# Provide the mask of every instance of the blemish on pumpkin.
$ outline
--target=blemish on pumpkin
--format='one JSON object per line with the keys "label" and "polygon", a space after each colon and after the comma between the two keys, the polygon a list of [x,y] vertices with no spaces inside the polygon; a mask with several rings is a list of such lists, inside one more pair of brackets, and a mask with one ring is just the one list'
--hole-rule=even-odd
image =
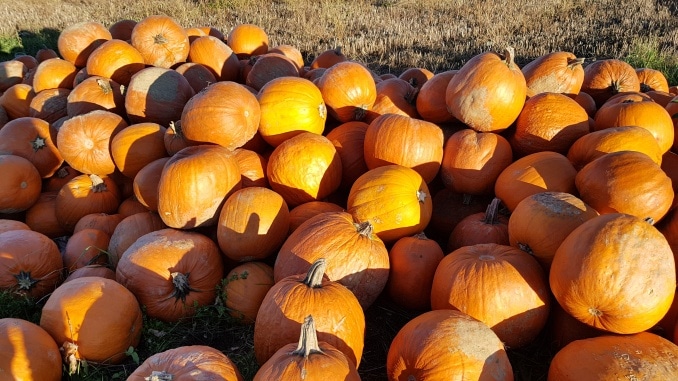
{"label": "blemish on pumpkin", "polygon": [[592,315],[596,317],[599,317],[603,315],[602,311],[599,310],[595,308],[591,307],[588,310],[588,312]]}
{"label": "blemish on pumpkin", "polygon": [[24,189],[28,187],[28,185],[26,181],[22,181],[20,185],[21,189]]}

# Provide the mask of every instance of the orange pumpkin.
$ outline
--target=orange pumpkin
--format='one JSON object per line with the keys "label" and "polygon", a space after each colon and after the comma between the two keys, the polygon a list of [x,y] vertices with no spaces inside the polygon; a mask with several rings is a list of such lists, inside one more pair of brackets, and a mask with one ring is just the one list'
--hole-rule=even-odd
{"label": "orange pumpkin", "polygon": [[0,63],[0,91],[5,91],[10,87],[16,84],[22,83],[26,74],[29,69],[25,66],[23,62],[15,59],[6,61]]}
{"label": "orange pumpkin", "polygon": [[31,85],[25,84],[18,84],[12,86],[0,95],[0,105],[6,112],[10,120],[22,117],[29,117],[30,103],[36,94]]}
{"label": "orange pumpkin", "polygon": [[483,132],[498,132],[506,129],[516,120],[525,102],[527,90],[525,78],[519,68],[514,62],[515,53],[513,47],[508,47],[502,55],[492,52],[486,52],[475,56],[468,61],[449,82],[445,95],[447,107],[453,116],[476,131]]}
{"label": "orange pumpkin", "polygon": [[584,68],[584,79],[581,90],[587,93],[593,97],[596,103],[597,107],[599,107],[612,96],[618,93],[630,91],[640,91],[640,82],[634,68],[629,64],[618,59],[603,59],[591,63]]}
{"label": "orange pumpkin", "polygon": [[109,262],[113,269],[115,269],[124,252],[140,237],[148,233],[166,228],[167,226],[163,223],[161,218],[156,213],[148,212],[139,213],[126,217],[119,222],[110,236],[110,238],[107,250],[109,255]]}
{"label": "orange pumpkin", "polygon": [[630,334],[647,330],[659,322],[669,309],[676,290],[676,270],[672,250],[666,239],[655,227],[638,217],[620,213],[608,213],[593,218],[581,224],[568,235],[558,248],[552,262],[549,281],[553,294],[561,306],[572,316],[588,325],[614,333]]}
{"label": "orange pumpkin", "polygon": [[67,116],[67,99],[70,93],[71,89],[56,88],[54,89],[46,89],[36,94],[31,101],[29,107],[29,117],[39,118],[53,125],[59,119]]}
{"label": "orange pumpkin", "polygon": [[170,158],[168,157],[163,157],[145,165],[142,169],[139,170],[133,181],[133,192],[139,202],[149,210],[158,212],[158,188],[160,179],[164,166]]}
{"label": "orange pumpkin", "polygon": [[155,377],[168,378],[175,381],[189,381],[198,379],[218,377],[219,380],[228,381],[244,381],[236,365],[222,352],[212,347],[201,345],[189,345],[174,348],[151,355],[129,375],[128,381],[143,381]]}
{"label": "orange pumpkin", "polygon": [[120,84],[114,80],[94,75],[92,75],[78,84],[74,88],[68,95],[66,109],[69,117],[80,115],[96,110],[106,110],[124,116],[124,99],[123,90]]}
{"label": "orange pumpkin", "polygon": [[128,86],[125,91],[125,109],[131,123],[151,122],[166,126],[171,122],[181,119],[182,112],[186,104],[195,94],[187,79],[175,70],[158,67],[147,67],[133,75]]}
{"label": "orange pumpkin", "polygon": [[364,142],[367,129],[369,125],[367,123],[358,121],[343,123],[329,131],[326,136],[332,143],[335,147],[339,155],[342,166],[342,175],[341,188],[349,189],[358,177],[368,171],[367,165],[364,158]]}
{"label": "orange pumpkin", "polygon": [[0,233],[3,233],[7,231],[18,230],[32,230],[29,225],[24,222],[16,220],[6,219],[0,219]]}
{"label": "orange pumpkin", "polygon": [[241,172],[242,183],[242,187],[268,187],[268,181],[266,175],[266,169],[268,160],[260,154],[254,151],[243,148],[238,148],[234,150],[234,154]]}
{"label": "orange pumpkin", "polygon": [[167,155],[164,143],[165,127],[155,123],[139,123],[128,126],[115,135],[111,141],[110,146],[111,156],[118,170],[124,175],[130,178],[134,178],[140,170],[150,163]]}
{"label": "orange pumpkin", "polygon": [[462,247],[471,245],[492,243],[496,244],[505,245],[509,245],[508,224],[509,217],[500,213],[499,208],[501,202],[498,198],[494,198],[487,208],[486,211],[469,215],[457,223],[450,234],[447,244],[447,251],[453,251]]}
{"label": "orange pumpkin", "polygon": [[47,178],[52,176],[57,171],[64,161],[60,153],[55,144],[57,132],[55,128],[51,127],[49,123],[39,118],[27,117],[22,117],[8,122],[0,131],[0,153],[17,155],[29,160],[36,168],[42,178]]}
{"label": "orange pumpkin", "polygon": [[62,364],[60,352],[53,338],[41,327],[24,319],[7,317],[0,320],[0,368],[8,379],[56,381],[62,380]]}
{"label": "orange pumpkin", "polygon": [[62,187],[57,196],[55,203],[55,212],[58,222],[68,231],[73,231],[76,225],[81,218],[89,214],[96,213],[106,213],[111,214],[116,212],[120,202],[120,194],[116,183],[109,177],[100,177],[96,175],[87,175],[83,174],[75,177]]}
{"label": "orange pumpkin", "polygon": [[108,263],[108,258],[104,251],[109,247],[110,235],[101,230],[89,228],[77,231],[70,236],[63,255],[64,266],[69,273],[86,266],[95,264],[104,265]]}
{"label": "orange pumpkin", "polygon": [[370,72],[366,67],[359,63],[351,61],[345,61],[333,65],[326,70],[318,80],[317,85],[321,92],[329,113],[332,117],[340,122],[346,122],[354,120],[361,120],[365,118],[367,111],[371,109],[375,103],[377,94],[375,82]]}
{"label": "orange pumpkin", "polygon": [[228,45],[237,55],[240,59],[259,55],[266,54],[268,50],[269,42],[268,36],[264,29],[257,25],[251,24],[237,24],[228,34],[226,40]]}
{"label": "orange pumpkin", "polygon": [[455,119],[448,110],[445,100],[445,92],[450,81],[459,70],[449,70],[436,74],[423,84],[417,94],[415,103],[417,112],[422,119],[434,123],[444,123],[453,121]]}
{"label": "orange pumpkin", "polygon": [[345,212],[344,208],[332,202],[324,201],[311,201],[299,205],[291,209],[289,217],[290,224],[289,231],[290,235],[293,232],[307,220],[318,214],[326,212]]}
{"label": "orange pumpkin", "polygon": [[218,81],[212,71],[203,64],[192,62],[186,62],[175,68],[175,70],[186,78],[196,94],[204,89],[211,84],[212,84]]}
{"label": "orange pumpkin", "polygon": [[252,261],[240,264],[234,268],[226,275],[221,293],[222,298],[229,314],[236,319],[245,324],[254,324],[260,307],[264,298],[274,283],[273,276],[273,268],[269,265],[265,263],[257,261]]}
{"label": "orange pumpkin", "polygon": [[181,127],[181,120],[173,122],[170,122],[167,128],[165,133],[164,140],[165,148],[169,156],[173,156],[177,152],[184,148],[185,148],[192,144],[184,136]]}
{"label": "orange pumpkin", "polygon": [[640,91],[647,93],[647,92],[652,91],[661,91],[668,92],[670,87],[666,78],[662,72],[658,70],[649,68],[637,68],[635,70],[637,75],[640,82]]}
{"label": "orange pumpkin", "polygon": [[298,69],[300,76],[304,67],[304,59],[302,54],[298,48],[294,46],[285,44],[281,44],[269,49],[268,52],[271,53],[276,53],[283,54],[294,62]]}
{"label": "orange pumpkin", "polygon": [[299,77],[299,72],[297,66],[290,58],[278,53],[267,53],[249,59],[254,62],[252,66],[249,70],[245,79],[245,84],[257,91],[274,79],[284,77]]}
{"label": "orange pumpkin", "polygon": [[119,40],[126,41],[130,40],[132,31],[137,22],[137,21],[129,19],[122,19],[117,21],[110,25],[108,29],[111,34],[113,39],[117,39]]}
{"label": "orange pumpkin", "polygon": [[74,233],[86,229],[94,229],[99,230],[105,233],[109,236],[112,235],[118,224],[124,219],[123,215],[113,212],[115,213],[92,213],[84,216],[78,221],[73,230]]}
{"label": "orange pumpkin", "polygon": [[188,35],[183,27],[180,26],[176,20],[171,17],[163,15],[152,15],[140,20],[133,29],[130,37],[131,45],[139,51],[144,59],[145,64],[161,68],[169,68],[175,64],[181,62],[185,62],[188,56],[190,45]]}
{"label": "orange pumpkin", "polygon": [[365,121],[369,123],[379,116],[385,114],[397,114],[414,118],[419,118],[416,106],[416,100],[418,92],[417,88],[405,80],[398,78],[394,78],[381,81],[376,84],[377,97],[373,106],[368,112]]}
{"label": "orange pumpkin", "polygon": [[309,65],[310,69],[325,68],[329,68],[334,65],[348,60],[341,50],[341,47],[336,47],[336,48],[324,50],[315,57]]}
{"label": "orange pumpkin", "polygon": [[124,40],[112,39],[103,43],[92,52],[87,60],[87,64],[86,68],[88,75],[108,78],[117,83],[124,86],[128,86],[132,76],[139,71],[145,68],[144,56],[133,46]]}
{"label": "orange pumpkin", "polygon": [[112,39],[111,33],[105,26],[98,22],[90,21],[86,21],[69,25],[61,31],[57,40],[57,46],[61,57],[79,68],[86,66],[89,55],[104,42]]}
{"label": "orange pumpkin", "polygon": [[398,77],[398,78],[407,82],[415,88],[419,89],[430,79],[434,76],[434,73],[429,70],[425,68],[417,67],[411,67],[403,71]]}
{"label": "orange pumpkin", "polygon": [[52,58],[41,62],[35,70],[32,83],[33,89],[36,94],[47,89],[55,89],[57,88],[72,89],[75,76],[79,69],[72,63],[66,60],[56,58]]}
{"label": "orange pumpkin", "polygon": [[188,58],[190,62],[202,64],[211,71],[215,78],[220,81],[237,81],[239,73],[239,62],[238,58],[231,48],[222,40],[212,36],[198,37],[192,44],[191,42]]}
{"label": "orange pumpkin", "polygon": [[14,213],[24,211],[28,209],[37,201],[40,196],[41,188],[41,177],[36,167],[29,160],[17,155],[7,154],[0,154],[0,171],[3,175],[3,185],[0,189],[0,213]]}
{"label": "orange pumpkin", "polygon": [[29,229],[43,234],[53,239],[59,237],[68,236],[70,232],[63,227],[57,219],[55,210],[57,191],[43,191],[38,199],[30,208],[26,210],[24,220],[26,225],[30,227]]}
{"label": "orange pumpkin", "polygon": [[527,64],[521,70],[525,77],[527,86],[535,95],[543,92],[568,94],[573,96],[579,93],[584,79],[584,70],[583,68],[584,58],[577,58],[572,52],[559,51],[546,54],[538,57]]}

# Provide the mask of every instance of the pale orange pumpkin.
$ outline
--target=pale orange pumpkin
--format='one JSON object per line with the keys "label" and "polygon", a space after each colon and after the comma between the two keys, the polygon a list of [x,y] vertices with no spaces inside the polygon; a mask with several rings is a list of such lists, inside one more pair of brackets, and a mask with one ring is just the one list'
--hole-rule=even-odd
{"label": "pale orange pumpkin", "polygon": [[319,79],[317,85],[321,92],[329,113],[332,117],[341,122],[346,122],[354,120],[361,120],[365,118],[367,111],[373,107],[377,95],[375,82],[369,70],[361,64],[353,61],[345,61],[333,65],[325,71]]}
{"label": "pale orange pumpkin", "polygon": [[180,119],[185,105],[195,94],[187,79],[175,70],[158,67],[147,67],[133,75],[128,86],[125,91],[125,109],[131,123],[153,122],[165,126]]}
{"label": "pale orange pumpkin", "polygon": [[169,68],[175,64],[181,62],[185,62],[188,56],[190,45],[188,35],[183,27],[173,18],[165,15],[153,15],[146,17],[138,22],[134,27],[131,34],[131,45],[139,51],[144,59],[145,64],[163,68]]}
{"label": "pale orange pumpkin", "polygon": [[584,58],[578,58],[571,52],[559,51],[546,54],[538,57],[527,64],[521,70],[525,77],[527,86],[535,95],[543,92],[558,93],[562,93],[574,96],[580,92],[584,77],[584,70],[583,68]]}

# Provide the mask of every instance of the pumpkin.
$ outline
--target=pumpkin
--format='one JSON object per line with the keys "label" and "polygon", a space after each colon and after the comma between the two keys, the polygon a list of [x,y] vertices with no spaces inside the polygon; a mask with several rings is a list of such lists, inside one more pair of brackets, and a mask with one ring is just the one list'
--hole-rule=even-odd
{"label": "pumpkin", "polygon": [[342,176],[342,165],[336,149],[329,139],[324,136],[309,132],[303,132],[286,140],[274,149],[270,155],[267,164],[266,173],[270,187],[282,196],[288,206],[293,207],[306,202],[319,200],[328,196],[340,187]]}
{"label": "pumpkin", "polygon": [[373,106],[368,112],[365,121],[369,123],[381,115],[386,114],[395,114],[417,118],[419,117],[416,107],[416,100],[418,91],[416,87],[404,80],[399,78],[395,78],[380,81],[376,85],[377,96]]}
{"label": "pumpkin", "polygon": [[507,166],[513,162],[513,152],[509,141],[501,135],[488,132],[477,132],[469,128],[465,128],[450,135],[445,142],[440,171],[440,177],[445,187],[455,192],[464,194],[477,195],[492,194],[494,190],[494,185],[499,175]]}
{"label": "pumpkin", "polygon": [[124,116],[124,100],[123,89],[119,83],[114,80],[94,75],[92,75],[75,86],[73,90],[68,94],[66,108],[68,117],[85,114],[91,111],[98,110],[106,110]]}
{"label": "pumpkin", "polygon": [[277,251],[286,239],[289,228],[289,209],[282,196],[270,189],[261,187],[247,187],[236,191],[226,199],[220,213],[217,228],[217,236],[220,249],[230,259],[240,262],[265,259]]}
{"label": "pumpkin", "polygon": [[360,380],[360,377],[354,365],[346,357],[343,353],[330,344],[318,341],[315,324],[311,314],[304,319],[298,344],[291,343],[281,348],[268,360],[261,366],[255,375],[253,380],[257,381],[270,380],[288,380],[321,378],[325,380],[350,381]]}
{"label": "pumpkin", "polygon": [[678,362],[675,357],[678,353],[678,346],[656,334],[648,332],[643,332],[632,335],[622,336],[606,335],[572,342],[556,353],[550,364],[548,372],[548,381],[590,380],[633,379],[639,380],[644,379],[664,380],[675,379],[678,375]]}
{"label": "pumpkin", "polygon": [[274,275],[276,283],[286,277],[306,272],[315,261],[322,257],[328,261],[325,272],[330,280],[338,282],[352,291],[363,308],[368,308],[377,298],[384,288],[388,279],[389,265],[388,252],[382,240],[373,234],[373,228],[370,222],[357,223],[348,212],[324,212],[311,217],[289,235],[278,252],[274,267]]}
{"label": "pumpkin", "polygon": [[73,234],[84,229],[94,229],[102,231],[108,236],[112,235],[118,224],[124,219],[123,215],[113,212],[115,213],[94,213],[83,216],[76,224],[73,230]]}
{"label": "pumpkin", "polygon": [[227,148],[215,145],[199,145],[187,147],[178,152],[164,164],[158,184],[158,212],[163,221],[167,226],[179,229],[188,229],[201,226],[211,226],[217,223],[222,206],[228,195],[241,188],[241,176],[237,162],[231,150]]}
{"label": "pumpkin", "polygon": [[533,194],[548,191],[576,193],[575,178],[577,172],[568,159],[562,154],[550,151],[541,151],[523,157],[509,164],[499,175],[495,183],[495,194],[510,211],[514,210],[519,202]]}
{"label": "pumpkin", "polygon": [[155,213],[149,212],[144,212],[128,216],[122,219],[116,226],[111,234],[107,249],[109,262],[114,270],[117,265],[119,260],[127,249],[140,237],[148,233],[166,228],[167,226],[163,223],[161,218]]}
{"label": "pumpkin", "polygon": [[222,40],[216,37],[210,36],[203,36],[196,39],[191,43],[188,58],[190,62],[202,64],[211,71],[215,78],[219,81],[237,81],[239,73],[239,61],[237,56],[230,47]]}
{"label": "pumpkin", "polygon": [[209,85],[218,81],[212,71],[203,64],[192,62],[186,62],[175,68],[176,71],[185,77],[196,94],[207,87]]}
{"label": "pumpkin", "polygon": [[156,160],[168,156],[164,144],[165,127],[155,123],[143,123],[133,124],[122,130],[112,138],[110,145],[111,156],[118,170],[124,175],[132,179],[136,176],[138,172],[148,164]]}
{"label": "pumpkin", "polygon": [[38,63],[37,59],[32,55],[19,52],[20,53],[15,53],[14,60],[23,63],[27,70],[28,72],[36,67],[37,67]]}
{"label": "pumpkin", "polygon": [[94,265],[88,265],[77,269],[71,272],[64,281],[64,283],[72,280],[84,277],[100,277],[115,280],[115,271],[108,267],[101,265],[96,264]]}
{"label": "pumpkin", "polygon": [[334,65],[349,60],[343,53],[340,46],[339,47],[324,50],[315,57],[309,65],[310,69],[325,68],[329,68]]}
{"label": "pumpkin", "polygon": [[169,349],[152,355],[145,360],[128,376],[127,381],[142,381],[152,379],[164,380],[169,379],[176,381],[186,381],[207,379],[216,377],[220,380],[227,381],[242,381],[243,379],[235,363],[222,352],[212,347],[201,345],[189,345]]}
{"label": "pumpkin", "polygon": [[55,212],[58,222],[68,231],[73,231],[76,225],[81,218],[89,214],[96,213],[104,213],[113,214],[117,209],[120,202],[120,193],[116,183],[109,177],[102,177],[95,175],[87,175],[83,174],[75,177],[65,184],[58,193],[55,202]]}
{"label": "pumpkin", "polygon": [[173,156],[177,152],[182,149],[187,147],[192,144],[183,135],[181,128],[181,120],[173,122],[170,122],[167,128],[165,133],[164,140],[165,148],[169,156]]}
{"label": "pumpkin", "polygon": [[304,67],[304,59],[302,54],[300,50],[296,47],[291,45],[285,44],[281,44],[269,49],[268,52],[271,53],[278,53],[283,55],[287,57],[293,61],[298,68],[300,76]]}
{"label": "pumpkin", "polygon": [[16,84],[22,83],[28,69],[25,64],[21,61],[15,59],[2,62],[0,62],[0,91],[5,91],[10,87]]}
{"label": "pumpkin", "polygon": [[0,154],[0,171],[3,175],[3,185],[0,189],[0,213],[14,213],[24,211],[31,207],[40,197],[41,187],[41,177],[36,167],[29,160],[17,155],[7,154]]}
{"label": "pumpkin", "polygon": [[358,177],[368,171],[367,165],[364,158],[364,142],[367,129],[369,125],[367,123],[359,121],[352,121],[341,124],[329,131],[326,136],[332,143],[335,147],[339,155],[342,166],[342,175],[341,188],[349,189]]}
{"label": "pumpkin", "polygon": [[192,43],[196,38],[204,36],[208,36],[207,35],[201,28],[195,27],[191,27],[193,28],[186,28],[186,32],[189,38],[189,42]]}
{"label": "pumpkin", "polygon": [[354,366],[358,367],[361,361],[364,345],[365,319],[363,310],[353,293],[341,284],[323,277],[326,264],[325,259],[317,259],[307,272],[290,276],[280,280],[273,285],[262,301],[254,326],[254,351],[257,362],[262,365],[272,357],[279,349],[295,340],[306,316],[310,314],[314,317],[319,340],[324,341],[334,346],[343,353]]}
{"label": "pumpkin", "polygon": [[544,332],[549,341],[550,348],[556,352],[575,340],[587,339],[593,337],[609,334],[607,331],[600,330],[585,324],[571,316],[558,304],[556,300],[552,298],[551,309],[548,322],[544,330]]}
{"label": "pumpkin", "polygon": [[668,92],[670,87],[666,78],[662,72],[658,70],[649,68],[636,68],[635,71],[638,77],[640,84],[640,91],[644,92],[655,91],[661,91]]}
{"label": "pumpkin", "polygon": [[62,366],[61,355],[54,339],[43,329],[38,325],[24,319],[7,317],[0,319],[0,367],[3,371],[3,378],[31,381],[35,380],[58,381],[62,379]]}
{"label": "pumpkin", "polygon": [[387,295],[397,304],[407,309],[424,311],[430,309],[430,299],[432,282],[437,267],[444,256],[443,250],[435,240],[429,239],[423,232],[412,236],[401,238],[395,242],[389,251],[389,258],[390,268],[388,282],[386,286]]}
{"label": "pumpkin", "polygon": [[170,158],[168,157],[163,157],[145,165],[137,174],[134,178],[133,183],[133,192],[139,202],[149,210],[157,212],[158,208],[158,188],[160,179],[164,166]]}
{"label": "pumpkin", "polygon": [[113,39],[119,39],[117,40],[127,41],[131,39],[131,34],[133,29],[137,22],[137,21],[129,19],[120,19],[109,26],[109,31]]}
{"label": "pumpkin", "polygon": [[57,41],[57,45],[60,56],[65,60],[80,68],[86,66],[88,57],[98,47],[106,41],[111,40],[112,36],[109,30],[105,26],[98,22],[92,21],[86,21],[69,25],[60,32]]}
{"label": "pumpkin", "polygon": [[110,235],[100,230],[89,228],[76,231],[73,235],[69,237],[63,256],[64,266],[69,273],[86,266],[95,264],[104,265],[108,263],[108,258],[105,251],[108,247],[110,239]]}
{"label": "pumpkin", "polygon": [[67,116],[67,99],[70,93],[70,89],[57,88],[53,89],[46,89],[36,94],[31,101],[29,107],[29,117],[39,118],[51,124],[55,123],[59,119]]}
{"label": "pumpkin", "polygon": [[521,156],[541,151],[554,151],[565,155],[572,144],[579,138],[589,133],[589,118],[585,109],[567,95],[556,93],[538,93],[527,100],[515,123],[515,129],[511,136],[510,141],[514,154]]}
{"label": "pumpkin", "polygon": [[459,221],[450,234],[447,244],[447,251],[453,251],[464,246],[469,246],[484,243],[492,243],[504,245],[509,245],[508,224],[509,217],[503,214],[498,210],[502,201],[495,197],[484,212],[472,214]]}
{"label": "pumpkin", "polygon": [[671,180],[656,162],[644,153],[633,151],[619,151],[606,154],[590,162],[579,171],[575,178],[575,184],[581,199],[602,214],[611,213],[626,213],[641,218],[651,218],[653,223],[658,221],[667,213],[673,202],[674,193]]}
{"label": "pumpkin", "polygon": [[627,150],[641,152],[647,155],[657,164],[661,166],[663,154],[658,142],[649,130],[636,126],[618,126],[591,132],[577,139],[570,147],[567,153],[567,157],[572,163],[575,169],[579,170],[592,161],[608,153]]}
{"label": "pumpkin", "polygon": [[58,191],[72,178],[82,174],[66,164],[64,164],[50,177],[43,180],[43,191],[49,192],[52,191]]}
{"label": "pumpkin", "polygon": [[234,268],[226,275],[222,289],[221,294],[222,299],[230,315],[244,324],[254,324],[261,304],[264,298],[274,283],[273,276],[273,268],[269,265],[265,263],[257,261],[251,261],[240,264]]}
{"label": "pumpkin", "polygon": [[212,304],[216,297],[216,287],[224,274],[222,258],[216,243],[207,237],[199,233],[167,228],[148,233],[138,238],[119,258],[116,269],[116,280],[132,292],[145,310],[148,316],[168,322],[174,322],[195,315],[197,307]]}
{"label": "pumpkin", "polygon": [[57,52],[54,50],[45,46],[37,51],[35,54],[36,59],[39,63],[48,59],[53,58],[57,58],[58,56]]}
{"label": "pumpkin", "polygon": [[540,192],[527,197],[518,203],[508,220],[508,237],[511,245],[520,249],[535,257],[546,270],[550,269],[551,263],[556,251],[564,239],[577,227],[583,223],[597,216],[598,212],[579,198],[569,193],[563,192]]}
{"label": "pumpkin", "polygon": [[675,95],[669,93],[665,91],[653,90],[651,90],[645,93],[645,94],[649,96],[657,103],[665,107],[668,105],[675,96]]}
{"label": "pumpkin", "polygon": [[30,208],[25,211],[25,216],[24,220],[31,230],[41,233],[53,239],[59,237],[68,236],[70,232],[63,227],[57,219],[55,207],[56,203],[57,191],[46,191],[41,193],[38,199]]}
{"label": "pumpkin", "polygon": [[268,50],[269,40],[267,35],[264,29],[257,25],[251,24],[238,24],[231,29],[227,36],[226,41],[228,45],[240,59],[255,56],[266,54]]}
{"label": "pumpkin", "polygon": [[260,154],[251,150],[243,148],[238,148],[234,150],[234,154],[241,172],[242,183],[242,187],[268,187],[268,181],[266,175],[266,169],[268,160]]}
{"label": "pumpkin", "polygon": [[52,292],[63,281],[62,274],[64,266],[60,252],[55,242],[43,234],[30,230],[12,230],[0,234],[0,285],[0,290],[7,291],[16,296],[23,296],[38,300]]}
{"label": "pumpkin", "polygon": [[131,45],[141,53],[145,64],[161,68],[169,68],[177,63],[185,62],[188,56],[190,44],[188,36],[184,28],[180,26],[176,20],[171,17],[164,15],[153,15],[146,17],[138,22],[133,29],[130,37]]}
{"label": "pumpkin", "polygon": [[175,70],[158,67],[147,67],[133,75],[128,86],[125,91],[125,109],[131,123],[153,122],[165,126],[172,122],[180,119],[185,105],[195,94],[187,79]]}
{"label": "pumpkin", "polygon": [[447,70],[436,74],[424,83],[420,88],[416,97],[415,104],[418,115],[425,120],[434,123],[444,123],[453,121],[455,119],[448,110],[445,100],[445,92],[450,81],[459,70]]}
{"label": "pumpkin", "polygon": [[0,219],[0,233],[3,233],[7,231],[18,230],[32,230],[29,225],[24,222],[18,220],[4,219]]}
{"label": "pumpkin", "polygon": [[103,43],[92,52],[87,60],[87,64],[86,68],[88,75],[108,78],[117,83],[124,86],[128,86],[133,75],[146,67],[143,55],[133,46],[129,43],[125,41],[117,39],[112,39]]}
{"label": "pumpkin", "polygon": [[31,85],[25,84],[18,84],[12,86],[0,95],[0,105],[6,112],[10,120],[22,117],[28,117],[30,108],[30,103],[36,94]]}
{"label": "pumpkin", "polygon": [[311,201],[298,205],[290,210],[289,219],[289,232],[290,234],[298,228],[303,223],[307,220],[316,215],[325,212],[341,212],[345,211],[344,208],[332,202],[324,201]]}
{"label": "pumpkin", "polygon": [[418,380],[440,381],[454,379],[510,381],[514,379],[512,367],[503,344],[494,332],[485,324],[459,311],[453,310],[436,310],[426,312],[412,319],[400,329],[389,346],[387,355],[386,372],[389,381],[413,379]]}
{"label": "pumpkin", "polygon": [[435,193],[432,198],[432,210],[431,219],[426,229],[427,234],[439,242],[447,242],[452,231],[457,224],[463,219],[471,214],[485,212],[494,195],[474,195],[458,193],[450,190],[447,188],[442,188]]}
{"label": "pumpkin", "polygon": [[594,117],[597,110],[597,107],[594,99],[587,93],[580,91],[577,95],[573,97],[576,102],[585,109],[590,118]]}
{"label": "pumpkin", "polygon": [[217,144],[232,150],[242,146],[255,136],[261,117],[261,109],[256,97],[243,86],[235,82],[227,81],[222,81],[209,86],[204,90],[197,94],[187,102],[181,114],[181,129],[184,137],[190,141]]}
{"label": "pumpkin", "polygon": [[442,130],[435,124],[406,116],[394,114],[386,114],[378,117],[370,123],[366,131],[364,143],[364,159],[369,170],[382,166],[396,164],[413,169],[418,172],[426,183],[430,183],[436,176],[439,170],[443,156],[444,139]]}
{"label": "pumpkin", "polygon": [[630,91],[640,91],[640,82],[634,68],[629,64],[618,59],[603,59],[592,62],[584,68],[584,79],[582,84],[581,91],[585,92],[592,96],[598,108],[612,96],[618,93]]}
{"label": "pumpkin", "polygon": [[403,71],[398,77],[398,78],[407,82],[415,88],[419,89],[430,79],[434,76],[434,73],[429,70],[425,68],[417,67],[410,67]]}
{"label": "pumpkin", "polygon": [[527,86],[535,95],[546,92],[551,93],[561,93],[574,96],[580,92],[584,77],[584,70],[583,68],[584,58],[578,58],[573,53],[564,51],[557,51],[540,56],[526,64],[521,70],[525,78]]}
{"label": "pumpkin", "polygon": [[476,131],[483,132],[498,132],[506,129],[516,120],[525,102],[527,88],[525,79],[520,69],[514,62],[515,53],[513,47],[507,47],[502,55],[492,52],[486,52],[475,56],[463,65],[449,83],[445,93],[445,98],[448,109],[453,116]]}
{"label": "pumpkin", "polygon": [[[418,172],[412,169],[395,164],[391,164],[371,169],[356,180],[350,189],[347,201],[347,210],[358,223],[369,222],[373,225],[374,233],[385,242],[390,243],[400,238],[421,232],[429,223],[432,211],[431,197],[426,183]],[[386,209],[384,205],[390,205]]]}
{"label": "pumpkin", "polygon": [[251,68],[248,72],[244,83],[257,91],[274,79],[284,77],[299,77],[299,72],[297,66],[290,58],[278,53],[268,53],[251,58],[254,62]]}
{"label": "pumpkin", "polygon": [[8,122],[5,126],[0,129],[0,153],[20,156],[30,161],[36,168],[42,178],[47,178],[52,176],[60,167],[64,161],[61,154],[55,144],[57,134],[57,130],[49,125],[49,123],[41,119],[32,117],[22,117]]}
{"label": "pumpkin", "polygon": [[375,82],[370,72],[366,67],[359,63],[351,61],[345,61],[333,65],[326,70],[318,80],[317,85],[321,92],[329,113],[333,118],[340,122],[345,122],[364,119],[367,113],[373,106],[376,100],[377,93]]}
{"label": "pumpkin", "polygon": [[57,88],[72,89],[75,76],[79,69],[69,61],[57,58],[51,58],[40,63],[34,71],[32,84],[33,90],[36,94],[44,90]]}
{"label": "pumpkin", "polygon": [[136,347],[140,340],[142,325],[142,311],[133,294],[123,286],[113,280],[100,277],[81,277],[62,284],[50,295],[42,309],[40,324],[54,339],[62,352],[62,356],[70,374],[76,371],[83,360],[89,362],[115,364],[122,362],[127,355],[126,351],[131,347]]}
{"label": "pumpkin", "polygon": [[630,334],[647,330],[659,322],[669,309],[676,290],[676,270],[672,250],[665,237],[652,225],[640,218],[623,213],[608,213],[593,218],[576,227],[559,246],[552,261],[549,282],[554,296],[567,313],[588,325],[614,333]]}
{"label": "pumpkin", "polygon": [[667,152],[673,145],[675,133],[673,127],[671,116],[665,108],[652,101],[639,101],[629,99],[619,101],[615,103],[607,103],[599,108],[596,114],[594,128],[596,131],[611,127],[626,126],[632,125],[642,127],[650,131],[657,140],[663,153]]}
{"label": "pumpkin", "polygon": [[261,111],[261,117],[258,130],[262,137],[269,145],[276,147],[286,140],[302,132],[306,131],[322,135],[327,117],[327,110],[321,92],[311,81],[301,78],[288,76],[273,79],[261,88],[257,96]]}

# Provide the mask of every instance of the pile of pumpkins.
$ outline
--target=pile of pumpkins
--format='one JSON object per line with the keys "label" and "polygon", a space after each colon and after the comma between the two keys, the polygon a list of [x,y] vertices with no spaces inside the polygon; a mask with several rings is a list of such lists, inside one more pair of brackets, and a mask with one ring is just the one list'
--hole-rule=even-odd
{"label": "pile of pumpkins", "polygon": [[[608,58],[587,63],[570,52],[549,52],[519,69],[513,48],[476,55],[459,69],[435,73],[423,68],[410,68],[398,75],[376,73],[335,48],[321,52],[310,62],[292,45],[270,46],[265,29],[253,24],[238,24],[226,36],[213,27],[184,28],[169,16],[155,15],[137,21],[124,19],[108,27],[93,21],[65,27],[58,39],[58,52],[48,49],[0,63],[0,290],[44,303],[39,325],[17,318],[0,319],[0,373],[19,379],[61,380],[63,363],[72,374],[82,361],[117,364],[140,342],[143,315],[169,322],[190,319],[199,307],[222,301],[234,317],[254,326],[254,352],[260,367],[254,380],[300,379],[357,380],[364,345],[365,311],[383,294],[416,314],[389,343],[386,368],[388,380],[512,380],[515,376],[505,350],[524,347],[545,331],[558,350],[549,367],[548,380],[678,379],[678,309],[674,252],[678,250],[678,214],[674,196],[678,182],[678,146],[674,131],[678,124],[678,93],[661,72]],[[217,349],[197,345],[176,348],[148,357],[128,379],[177,379],[183,374],[209,373],[231,381],[243,379],[235,364]]]}

